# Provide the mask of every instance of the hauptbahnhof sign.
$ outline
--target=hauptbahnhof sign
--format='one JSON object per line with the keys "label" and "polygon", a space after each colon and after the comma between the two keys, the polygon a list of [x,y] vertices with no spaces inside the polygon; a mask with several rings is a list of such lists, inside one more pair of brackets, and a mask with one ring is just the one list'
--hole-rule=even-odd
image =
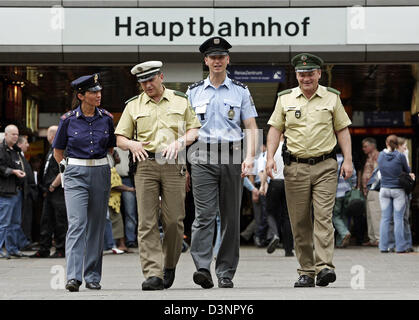
{"label": "hauptbahnhof sign", "polygon": [[225,37],[236,46],[283,45],[340,45],[363,44],[419,44],[419,7],[366,7],[330,8],[259,8],[247,9],[209,8],[65,8],[60,7],[46,8],[0,8],[0,45],[198,45],[208,37],[217,35]]}

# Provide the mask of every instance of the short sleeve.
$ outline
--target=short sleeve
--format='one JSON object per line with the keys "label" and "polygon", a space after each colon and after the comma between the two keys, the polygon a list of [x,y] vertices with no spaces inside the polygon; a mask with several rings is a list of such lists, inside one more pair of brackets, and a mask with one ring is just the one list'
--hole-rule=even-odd
{"label": "short sleeve", "polygon": [[52,145],[52,148],[63,150],[65,150],[67,146],[68,138],[67,132],[68,124],[70,120],[68,119],[61,119]]}
{"label": "short sleeve", "polygon": [[249,90],[247,88],[245,89],[244,89],[242,102],[241,109],[241,120],[245,120],[251,118],[256,118],[258,115],[256,111],[255,105],[252,97]]}
{"label": "short sleeve", "polygon": [[187,106],[187,108],[185,113],[186,129],[187,130],[194,128],[200,128],[201,126],[201,124],[197,117],[195,112],[192,108],[190,103],[188,99]]}
{"label": "short sleeve", "polygon": [[133,139],[134,129],[134,123],[130,110],[130,104],[127,104],[127,105],[124,110],[118,123],[117,127],[115,131],[115,135],[120,135],[124,136],[129,139]]}
{"label": "short sleeve", "polygon": [[284,131],[285,124],[285,120],[283,114],[283,106],[282,108],[280,97],[278,97],[277,100],[274,111],[271,116],[268,122],[268,124],[274,127],[282,132]]}
{"label": "short sleeve", "polygon": [[337,102],[334,110],[333,117],[334,131],[339,131],[347,127],[352,124],[351,120],[349,118],[343,106],[339,97],[338,95],[337,98]]}

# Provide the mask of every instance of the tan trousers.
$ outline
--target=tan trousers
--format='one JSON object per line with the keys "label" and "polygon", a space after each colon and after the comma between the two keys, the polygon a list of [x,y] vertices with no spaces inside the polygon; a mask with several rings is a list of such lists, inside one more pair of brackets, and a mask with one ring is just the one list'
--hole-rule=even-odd
{"label": "tan trousers", "polygon": [[[137,200],[138,216],[138,238],[140,262],[145,279],[154,276],[163,278],[163,268],[175,268],[179,259],[182,247],[184,227],[183,222],[185,215],[185,176],[180,174],[182,165],[174,164],[160,164],[153,160],[146,160],[138,163],[135,178],[135,184]],[[162,223],[164,234],[164,238],[161,242],[158,225],[159,217]],[[161,194],[161,212],[159,209],[159,197]]]}
{"label": "tan trousers", "polygon": [[379,234],[380,230],[381,214],[381,207],[379,199],[379,191],[370,190],[367,195],[366,208],[367,217],[368,237],[370,242],[373,243],[379,241],[380,237]]}
{"label": "tan trousers", "polygon": [[[296,255],[301,267],[297,270],[300,275],[307,275],[313,278],[324,268],[335,269],[332,262],[334,247],[334,229],[332,221],[333,210],[335,199],[337,184],[337,161],[331,158],[314,165],[292,162],[284,167],[286,198],[295,246]],[[312,217],[311,205],[314,210],[314,220]]]}

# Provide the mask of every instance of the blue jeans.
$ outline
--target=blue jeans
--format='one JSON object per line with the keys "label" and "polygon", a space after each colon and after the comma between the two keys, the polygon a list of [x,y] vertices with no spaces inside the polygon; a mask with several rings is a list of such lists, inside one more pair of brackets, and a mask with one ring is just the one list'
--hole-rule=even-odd
{"label": "blue jeans", "polygon": [[[137,224],[138,226],[137,210],[136,197],[135,192],[123,191],[122,196],[123,210],[125,222],[125,241],[127,245],[134,244],[137,240]],[[125,177],[121,179],[123,184],[129,187],[133,187],[132,181],[129,177]]]}
{"label": "blue jeans", "polygon": [[18,252],[19,236],[20,236],[19,232],[21,219],[22,197],[22,192],[19,190],[18,194],[11,197],[0,197],[0,249],[5,245],[6,250],[9,254],[13,254]]}
{"label": "blue jeans", "polygon": [[409,242],[405,235],[405,229],[404,218],[407,204],[406,199],[406,195],[403,189],[391,189],[381,187],[379,196],[382,213],[380,228],[380,236],[379,247],[381,251],[387,251],[390,246],[391,232],[390,225],[391,220],[394,220],[394,235],[396,247],[396,252],[400,252],[409,249]]}
{"label": "blue jeans", "polygon": [[112,223],[110,219],[109,213],[109,209],[108,208],[105,225],[104,240],[104,250],[109,250],[115,247],[115,243],[113,238],[112,229]]}

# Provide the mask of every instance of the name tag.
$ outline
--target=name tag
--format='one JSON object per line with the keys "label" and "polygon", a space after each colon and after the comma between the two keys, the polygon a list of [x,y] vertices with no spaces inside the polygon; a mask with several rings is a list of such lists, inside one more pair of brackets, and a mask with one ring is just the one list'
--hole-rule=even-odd
{"label": "name tag", "polygon": [[197,106],[195,109],[195,113],[198,114],[205,114],[206,112],[207,105],[205,104],[206,105]]}
{"label": "name tag", "polygon": [[300,111],[300,106],[285,106],[284,109],[286,111],[298,111],[296,110]]}

